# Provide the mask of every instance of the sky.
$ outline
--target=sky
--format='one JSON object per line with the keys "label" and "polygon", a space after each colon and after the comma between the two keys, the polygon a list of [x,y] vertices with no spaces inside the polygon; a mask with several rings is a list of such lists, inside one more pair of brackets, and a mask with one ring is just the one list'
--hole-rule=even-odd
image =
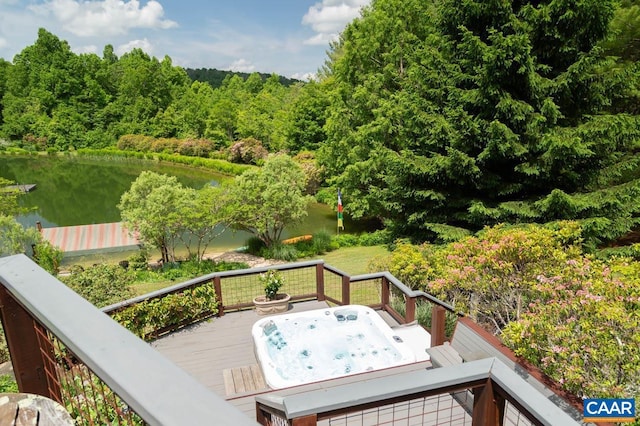
{"label": "sky", "polygon": [[187,68],[214,68],[233,71],[275,73],[289,77],[303,79],[313,76],[326,60],[330,41],[335,39],[348,22],[359,16],[360,10],[371,0],[152,0],[148,1],[126,0],[0,0],[0,57],[11,62],[15,55],[36,41],[38,29],[43,28],[68,42],[74,53],[95,53],[101,56],[105,45],[111,44],[119,56],[137,47],[160,59],[167,55],[173,60],[173,64]]}

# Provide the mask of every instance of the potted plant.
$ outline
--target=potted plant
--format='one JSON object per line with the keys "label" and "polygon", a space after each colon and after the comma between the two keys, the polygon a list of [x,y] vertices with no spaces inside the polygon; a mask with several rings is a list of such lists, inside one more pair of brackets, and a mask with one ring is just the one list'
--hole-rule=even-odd
{"label": "potted plant", "polygon": [[254,304],[256,308],[256,312],[260,315],[285,312],[288,310],[290,296],[285,293],[278,293],[279,289],[284,285],[284,280],[280,273],[276,270],[269,270],[259,275],[259,281],[263,284],[264,290],[264,295],[259,296],[254,299]]}

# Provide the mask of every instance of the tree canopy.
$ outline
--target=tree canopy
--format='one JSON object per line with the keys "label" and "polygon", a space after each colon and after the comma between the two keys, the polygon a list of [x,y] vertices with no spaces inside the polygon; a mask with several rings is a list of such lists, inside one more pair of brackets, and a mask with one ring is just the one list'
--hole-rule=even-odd
{"label": "tree canopy", "polygon": [[310,201],[310,197],[303,195],[306,183],[304,173],[299,165],[286,155],[273,155],[267,159],[262,167],[258,169],[250,169],[227,184],[224,202],[226,211],[224,220],[234,229],[246,231],[256,236],[268,246],[280,241],[284,227],[298,224],[307,214],[307,208]]}
{"label": "tree canopy", "polygon": [[347,28],[334,48],[328,66],[333,84],[326,129],[329,140],[320,148],[320,160],[345,195],[346,208],[353,217],[375,216],[384,219],[397,234],[420,240],[454,240],[485,225],[503,222],[548,222],[567,219],[579,219],[592,241],[619,237],[636,224],[639,205],[635,202],[640,186],[637,151],[640,132],[638,117],[610,107],[633,92],[638,77],[634,67],[616,66],[614,59],[606,57],[596,43],[605,39],[615,8],[614,0],[575,2],[542,1],[530,2],[441,1],[436,2],[376,0]]}
{"label": "tree canopy", "polygon": [[276,150],[284,147],[284,126],[292,100],[288,95],[298,93],[286,87],[294,82],[275,75],[226,73],[224,79],[215,88],[204,82],[192,80],[184,69],[174,66],[168,55],[161,59],[152,57],[140,49],[135,49],[118,57],[110,45],[105,46],[102,58],[95,54],[74,54],[66,42],[44,29],[40,29],[36,41],[15,56],[12,63],[0,59],[0,136],[13,141],[19,141],[41,150],[64,150],[87,147],[98,148],[113,146],[121,136],[131,134],[168,138],[208,138],[221,149],[239,138],[254,137]]}

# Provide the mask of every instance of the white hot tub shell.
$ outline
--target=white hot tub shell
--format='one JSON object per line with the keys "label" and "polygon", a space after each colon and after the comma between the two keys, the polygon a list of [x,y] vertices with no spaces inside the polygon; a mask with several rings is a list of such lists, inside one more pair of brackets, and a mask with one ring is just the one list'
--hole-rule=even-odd
{"label": "white hot tub shell", "polygon": [[278,389],[416,362],[416,355],[410,346],[371,308],[359,305],[347,305],[338,307],[274,316],[261,319],[254,324],[252,330],[256,355],[261,366],[267,385],[273,389]]}

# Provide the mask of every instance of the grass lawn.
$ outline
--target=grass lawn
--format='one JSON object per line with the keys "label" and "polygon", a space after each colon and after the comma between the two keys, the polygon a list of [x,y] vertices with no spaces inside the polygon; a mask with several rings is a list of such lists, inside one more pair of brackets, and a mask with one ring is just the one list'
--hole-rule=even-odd
{"label": "grass lawn", "polygon": [[389,255],[389,252],[385,246],[357,246],[355,247],[349,247],[341,248],[337,250],[305,259],[305,260],[318,259],[322,259],[328,264],[353,276],[363,274],[370,272],[379,272],[377,271],[369,271],[367,268],[370,261],[377,256]]}
{"label": "grass lawn", "polygon": [[[389,253],[385,246],[372,246],[370,247],[349,247],[343,248],[321,255],[300,260],[322,259],[328,264],[353,276],[370,272],[367,267],[372,258],[379,256],[383,256]],[[186,278],[175,281],[168,280],[139,282],[133,283],[132,287],[137,295],[141,295],[170,286],[179,282],[188,280]]]}

